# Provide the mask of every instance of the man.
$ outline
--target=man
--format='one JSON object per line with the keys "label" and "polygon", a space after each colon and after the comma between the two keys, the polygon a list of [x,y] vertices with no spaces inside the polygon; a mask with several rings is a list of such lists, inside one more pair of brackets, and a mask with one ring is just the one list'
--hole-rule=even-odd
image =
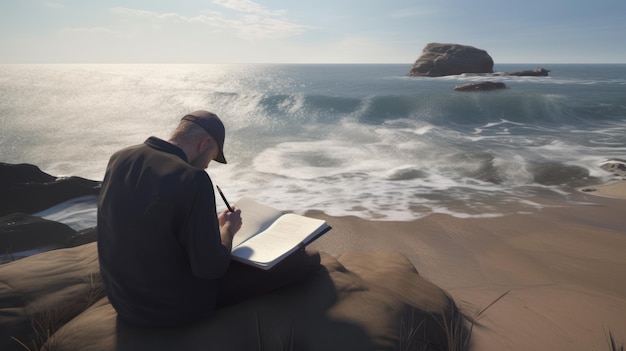
{"label": "man", "polygon": [[204,170],[212,160],[226,164],[224,153],[225,128],[218,116],[210,112],[201,110],[185,115],[168,141],[151,136],[142,144],[126,148],[112,155],[106,171],[98,204],[98,247],[101,272],[109,299],[121,319],[134,324],[160,326],[192,322],[212,315],[217,307],[277,288],[315,270],[319,264],[319,255],[299,252],[267,274],[230,261],[230,254],[233,238],[242,225],[241,211],[236,206],[217,215],[212,181]]}

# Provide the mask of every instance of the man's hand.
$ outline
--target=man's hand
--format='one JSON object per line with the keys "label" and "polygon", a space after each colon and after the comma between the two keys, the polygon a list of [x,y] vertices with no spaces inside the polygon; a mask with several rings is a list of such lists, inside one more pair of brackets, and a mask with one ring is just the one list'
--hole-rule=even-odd
{"label": "man's hand", "polygon": [[220,228],[220,233],[222,244],[230,250],[232,249],[232,240],[235,235],[240,229],[242,224],[241,211],[237,206],[233,206],[233,211],[231,212],[227,210],[224,211],[218,215],[218,219]]}

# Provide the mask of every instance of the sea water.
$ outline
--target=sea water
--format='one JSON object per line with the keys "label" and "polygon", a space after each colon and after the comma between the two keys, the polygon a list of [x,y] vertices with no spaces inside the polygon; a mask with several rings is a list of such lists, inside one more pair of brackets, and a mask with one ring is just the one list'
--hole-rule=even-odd
{"label": "sea water", "polygon": [[[570,200],[578,187],[610,181],[615,177],[600,167],[610,159],[626,159],[626,65],[495,65],[497,73],[526,70],[541,66],[550,70],[549,77],[483,76],[464,75],[433,78],[407,76],[411,64],[341,65],[220,65],[0,65],[0,162],[32,163],[54,176],[78,176],[101,181],[110,155],[118,149],[143,142],[149,136],[167,138],[183,115],[197,109],[211,110],[221,117],[227,129],[225,149],[228,165],[212,163],[207,171],[215,184],[219,185],[232,203],[242,196],[252,197],[277,208],[302,213],[312,208],[337,216],[351,215],[374,220],[410,220],[441,212],[460,217],[485,217],[517,212],[531,212]],[[455,92],[455,85],[489,80],[505,83],[508,89],[488,92]],[[71,217],[71,206],[78,206],[76,213],[83,217],[96,212],[91,198],[91,210],[76,202],[46,214],[55,218]]]}

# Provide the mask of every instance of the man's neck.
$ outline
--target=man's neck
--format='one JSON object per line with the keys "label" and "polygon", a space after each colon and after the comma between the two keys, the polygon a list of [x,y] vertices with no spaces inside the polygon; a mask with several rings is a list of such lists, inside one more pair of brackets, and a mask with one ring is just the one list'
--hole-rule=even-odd
{"label": "man's neck", "polygon": [[193,150],[188,143],[180,142],[178,140],[174,139],[168,139],[167,142],[181,149],[185,155],[189,163],[195,156],[195,154]]}

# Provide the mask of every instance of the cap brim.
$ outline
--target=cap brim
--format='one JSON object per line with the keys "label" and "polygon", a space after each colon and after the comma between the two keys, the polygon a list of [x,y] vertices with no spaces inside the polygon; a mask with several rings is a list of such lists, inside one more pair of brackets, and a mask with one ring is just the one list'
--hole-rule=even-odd
{"label": "cap brim", "polygon": [[214,160],[221,163],[226,164],[227,164],[227,162],[223,153],[222,150],[219,150],[219,154],[218,155]]}

